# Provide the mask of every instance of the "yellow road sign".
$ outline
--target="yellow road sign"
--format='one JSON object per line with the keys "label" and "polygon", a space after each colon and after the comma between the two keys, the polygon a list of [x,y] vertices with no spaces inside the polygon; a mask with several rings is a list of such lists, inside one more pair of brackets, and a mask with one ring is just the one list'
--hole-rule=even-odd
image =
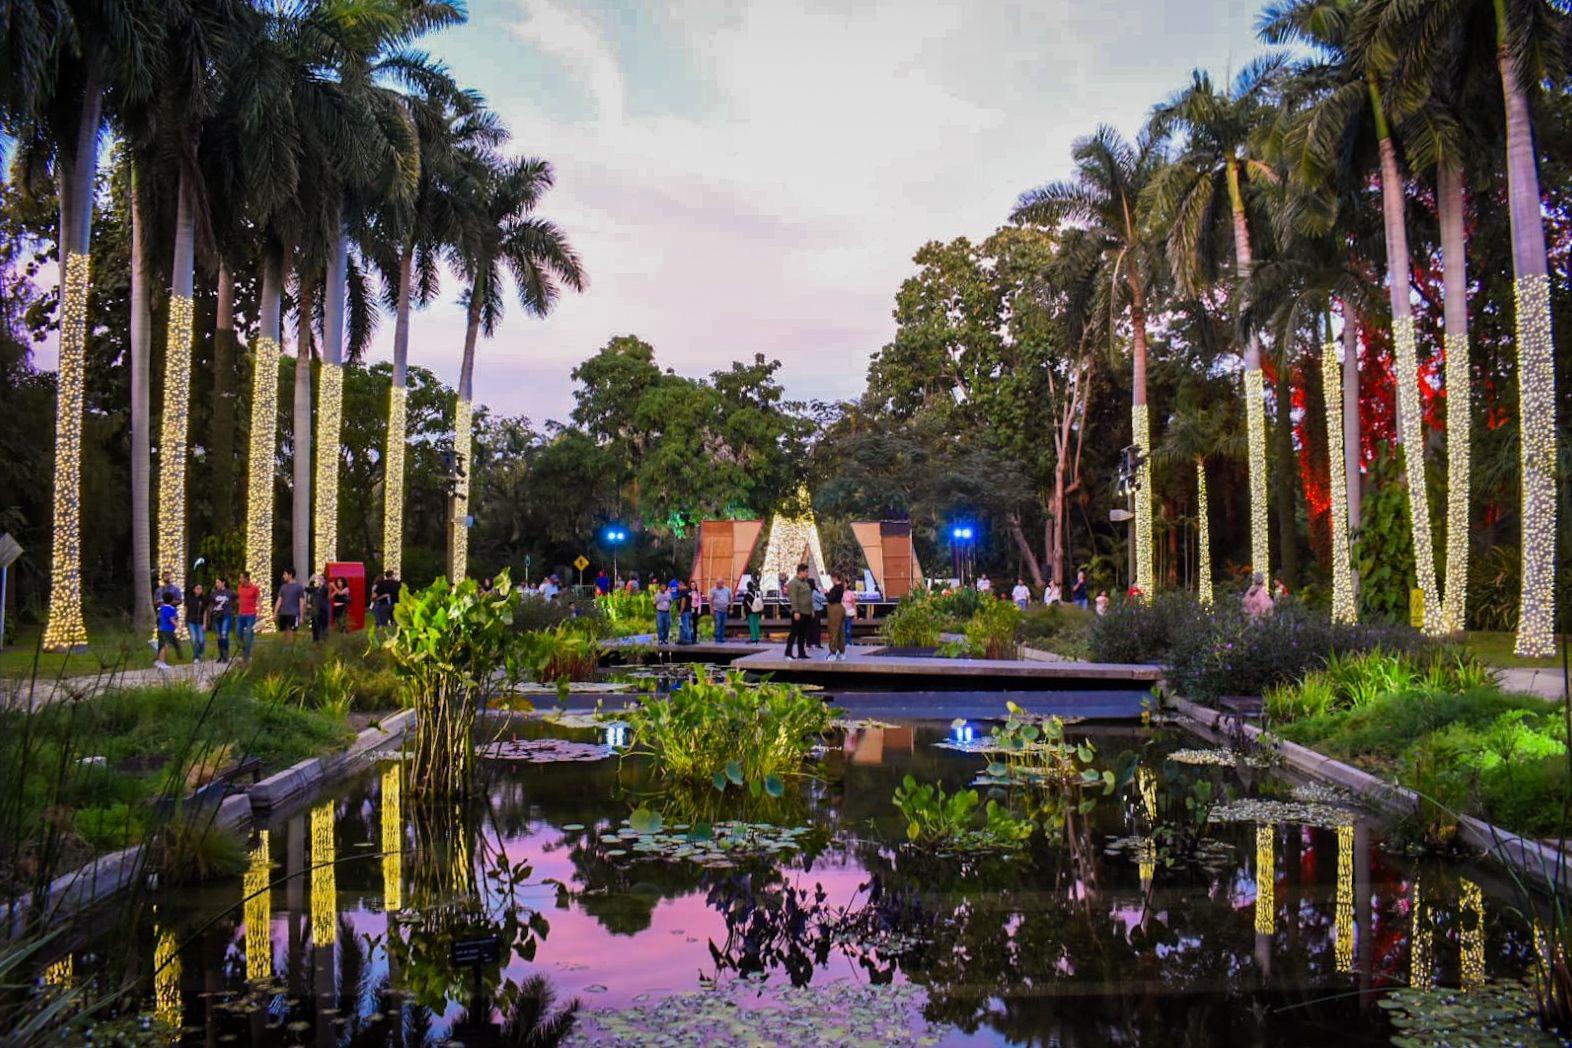
{"label": "yellow road sign", "polygon": [[581,554],[573,562],[575,567],[580,571],[582,571],[587,568],[590,562],[588,559]]}

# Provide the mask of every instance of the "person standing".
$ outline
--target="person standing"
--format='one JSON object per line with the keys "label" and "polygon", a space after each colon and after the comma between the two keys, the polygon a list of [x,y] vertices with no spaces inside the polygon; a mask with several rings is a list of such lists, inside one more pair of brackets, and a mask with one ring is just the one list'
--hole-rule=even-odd
{"label": "person standing", "polygon": [[[813,592],[808,579],[808,565],[799,563],[795,577],[786,586],[786,595],[790,610],[791,622],[785,654],[788,659],[805,659],[809,657],[805,649],[810,623],[814,615]],[[796,654],[792,654],[794,643],[796,647]]]}
{"label": "person standing", "polygon": [[845,613],[844,624],[844,643],[842,649],[843,659],[846,648],[851,642],[853,634],[853,625],[855,620],[858,603],[858,595],[854,584],[849,579],[845,586],[841,601]]}
{"label": "person standing", "polygon": [[990,593],[992,588],[991,580],[985,572],[979,578],[976,584],[976,589],[981,593]]}
{"label": "person standing", "polygon": [[664,645],[669,644],[671,621],[671,608],[673,600],[673,595],[671,589],[664,587],[655,589],[653,600],[656,617],[656,626],[657,644]]}
{"label": "person standing", "polygon": [[844,624],[846,620],[843,599],[847,588],[840,574],[832,574],[832,584],[824,596],[827,612],[827,625],[829,636],[829,661],[839,661],[844,659],[846,644]]}
{"label": "person standing", "polygon": [[386,570],[383,578],[374,583],[372,591],[373,598],[371,608],[375,624],[380,629],[390,628],[393,622],[393,610],[398,600],[401,584],[392,570]]}
{"label": "person standing", "polygon": [[195,583],[185,598],[184,607],[187,631],[192,643],[193,653],[193,663],[201,663],[205,650],[207,625],[210,606],[210,601],[201,583]]}
{"label": "person standing", "polygon": [[294,634],[306,612],[305,587],[297,581],[292,570],[285,569],[282,573],[282,579],[274,611],[279,630],[290,635],[291,643]]}
{"label": "person standing", "polygon": [[1102,616],[1106,615],[1110,605],[1110,599],[1106,590],[1103,590],[1098,593],[1095,603],[1095,610],[1097,615]]}
{"label": "person standing", "polygon": [[249,661],[251,656],[255,635],[255,627],[261,590],[252,580],[248,572],[242,571],[239,576],[236,594],[237,639],[241,647],[242,657]]}
{"label": "person standing", "polygon": [[715,640],[716,644],[725,643],[726,625],[733,594],[725,579],[721,578],[715,583],[709,594],[715,630]]}
{"label": "person standing", "polygon": [[762,614],[764,610],[764,599],[758,585],[757,580],[750,577],[744,599],[746,607],[746,613],[750,642],[757,644],[761,639],[761,630]]}
{"label": "person standing", "polygon": [[610,592],[612,583],[606,571],[603,568],[599,570],[594,582],[597,594],[601,596],[607,596]]}
{"label": "person standing", "polygon": [[340,633],[347,633],[349,629],[349,616],[351,600],[351,594],[346,578],[336,577],[330,581],[329,596],[331,607],[332,623]]}
{"label": "person standing", "polygon": [[179,611],[171,595],[166,592],[161,594],[161,602],[158,608],[158,619],[157,634],[159,646],[155,658],[155,667],[167,671],[170,667],[166,659],[167,652],[172,648],[177,658],[182,656],[180,644],[176,631],[178,627]]}
{"label": "person standing", "polygon": [[156,592],[156,603],[161,605],[167,601],[178,608],[182,602],[183,598],[182,592],[179,586],[173,583],[171,574],[166,570],[162,575],[160,585]]}
{"label": "person standing", "polygon": [[1274,610],[1274,603],[1271,592],[1267,587],[1264,574],[1256,571],[1252,578],[1252,582],[1243,599],[1243,609],[1251,618],[1261,618],[1272,614]]}
{"label": "person standing", "polygon": [[690,645],[695,642],[696,634],[695,611],[695,600],[692,588],[686,582],[679,582],[676,597],[678,613],[679,634],[677,644],[682,645]]}
{"label": "person standing", "polygon": [[1059,584],[1056,580],[1050,580],[1045,589],[1044,596],[1044,604],[1050,606],[1061,602],[1061,590]]}
{"label": "person standing", "polygon": [[1075,582],[1072,587],[1070,596],[1073,603],[1083,610],[1087,609],[1089,601],[1089,589],[1086,571],[1082,569],[1078,569]]}
{"label": "person standing", "polygon": [[811,577],[807,580],[810,587],[810,598],[812,603],[813,611],[810,621],[809,636],[809,646],[814,649],[819,649],[823,647],[822,622],[821,616],[828,603],[824,593],[820,590],[817,579]]}
{"label": "person standing", "polygon": [[330,604],[326,585],[321,575],[312,574],[305,591],[306,612],[309,616],[309,621],[313,642],[320,642],[327,633]]}
{"label": "person standing", "polygon": [[1018,578],[1015,586],[1012,591],[1012,599],[1021,611],[1026,611],[1031,600],[1031,591],[1024,582],[1024,579]]}
{"label": "person standing", "polygon": [[229,662],[229,635],[234,613],[234,593],[227,588],[226,580],[221,577],[215,579],[213,592],[209,601],[209,629],[216,639],[218,652],[218,661],[223,664]]}

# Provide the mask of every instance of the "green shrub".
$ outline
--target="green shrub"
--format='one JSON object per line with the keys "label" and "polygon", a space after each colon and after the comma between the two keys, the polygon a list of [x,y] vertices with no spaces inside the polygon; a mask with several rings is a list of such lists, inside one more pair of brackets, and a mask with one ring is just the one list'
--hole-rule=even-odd
{"label": "green shrub", "polygon": [[830,723],[831,715],[823,700],[794,686],[778,683],[750,683],[739,673],[729,673],[720,679],[692,682],[666,695],[645,696],[627,717],[635,748],[652,756],[658,773],[670,780],[693,783],[711,782],[717,788],[745,784],[750,791],[778,792],[782,778],[797,772]]}
{"label": "green shrub", "polygon": [[319,667],[312,686],[307,693],[309,698],[315,707],[338,717],[347,716],[352,704],[352,675],[342,662],[334,660],[322,663]]}
{"label": "green shrub", "polygon": [[523,634],[515,643],[516,661],[531,672],[537,682],[545,683],[593,680],[605,650],[594,635],[574,629],[570,622],[565,622],[553,629]]}
{"label": "green shrub", "polygon": [[1537,715],[1525,709],[1508,711],[1482,727],[1454,723],[1421,738],[1402,754],[1401,777],[1435,801],[1454,811],[1471,813],[1515,831],[1534,836],[1548,836],[1564,828],[1562,820],[1568,782],[1568,761],[1559,715]]}
{"label": "green shrub", "polygon": [[1350,655],[1335,653],[1328,657],[1323,668],[1307,673],[1302,680],[1269,688],[1264,695],[1266,713],[1274,724],[1345,710],[1361,708],[1386,695],[1412,689],[1444,693],[1459,693],[1493,685],[1490,670],[1465,650],[1439,647],[1398,653],[1379,651]]}
{"label": "green shrub", "polygon": [[1023,614],[1013,602],[1002,600],[986,600],[981,602],[965,626],[964,631],[970,655],[975,658],[998,659],[1016,659],[1020,656],[1019,631]]}
{"label": "green shrub", "polygon": [[610,624],[616,636],[628,636],[655,632],[655,614],[653,596],[647,589],[631,593],[624,590],[618,590],[595,599],[595,604]]}
{"label": "green shrub", "polygon": [[938,645],[945,626],[945,617],[940,613],[935,599],[919,593],[914,593],[901,601],[885,619],[880,630],[886,643],[896,647],[910,648],[933,647]]}
{"label": "green shrub", "polygon": [[1113,604],[1104,616],[1092,615],[1088,633],[1088,646],[1093,659],[1101,662],[1142,663],[1159,661],[1168,653],[1178,638],[1204,628],[1208,613],[1190,593],[1176,592],[1159,595],[1151,601],[1121,601]]}
{"label": "green shrub", "polygon": [[1019,635],[1023,642],[1033,647],[1046,649],[1068,658],[1090,658],[1088,634],[1097,617],[1095,613],[1072,605],[1062,603],[1046,606],[1034,605],[1023,614]]}
{"label": "green shrub", "polygon": [[116,803],[106,807],[86,807],[78,809],[73,816],[72,828],[79,837],[96,851],[106,852],[124,848],[141,839],[146,825],[146,813],[140,809],[134,809],[125,803]]}
{"label": "green shrub", "polygon": [[964,587],[934,594],[929,597],[934,611],[944,620],[948,629],[958,628],[963,623],[970,619],[983,604],[991,600],[974,588]]}

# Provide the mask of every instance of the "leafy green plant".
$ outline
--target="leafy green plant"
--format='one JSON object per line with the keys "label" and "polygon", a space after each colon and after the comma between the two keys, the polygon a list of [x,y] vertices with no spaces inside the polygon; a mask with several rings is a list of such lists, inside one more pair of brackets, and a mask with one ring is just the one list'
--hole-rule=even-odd
{"label": "leafy green plant", "polygon": [[1012,601],[991,599],[981,601],[976,610],[966,623],[964,631],[969,651],[972,657],[990,659],[1017,659],[1020,654],[1019,633],[1023,616],[1021,610]]}
{"label": "leafy green plant", "polygon": [[291,677],[275,672],[256,680],[252,685],[252,690],[258,701],[271,705],[281,706],[295,703],[302,694],[300,687]]}
{"label": "leafy green plant", "polygon": [[346,717],[353,703],[353,675],[344,663],[335,660],[324,663],[319,667],[310,696],[317,708],[337,717]]}
{"label": "leafy green plant", "polygon": [[739,673],[729,673],[718,679],[692,682],[664,695],[647,695],[626,715],[635,750],[651,754],[658,774],[676,782],[709,782],[720,791],[736,784],[752,792],[778,796],[784,789],[784,778],[799,773],[805,759],[830,725],[830,714],[822,699],[793,686],[774,682],[750,683]]}
{"label": "leafy green plant", "polygon": [[[907,774],[893,796],[893,804],[907,821],[906,837],[909,841],[922,847],[961,850],[976,850],[1019,847],[1027,841],[1036,828],[1030,820],[1019,819],[991,798],[984,807],[978,791],[969,788],[947,794],[941,783],[918,783],[912,775]],[[976,817],[981,806],[983,824],[979,829]]]}
{"label": "leafy green plant", "polygon": [[1367,494],[1363,502],[1361,527],[1353,534],[1353,559],[1355,572],[1360,580],[1359,599],[1362,617],[1399,622],[1408,621],[1410,594],[1415,578],[1407,487],[1403,480],[1401,459],[1389,446],[1383,445],[1368,468]]}
{"label": "leafy green plant", "polygon": [[1028,645],[1049,650],[1064,657],[1077,659],[1090,658],[1088,634],[1096,618],[1095,613],[1067,604],[1060,603],[1046,606],[1036,605],[1029,608],[1022,617],[1019,633],[1021,640]]}
{"label": "leafy green plant", "polygon": [[940,643],[940,636],[945,626],[945,616],[938,607],[937,599],[921,593],[914,593],[902,601],[885,619],[881,627],[883,637],[887,644],[897,647],[910,648],[935,647]]}
{"label": "leafy green plant", "polygon": [[593,680],[606,649],[595,636],[575,629],[567,622],[552,629],[523,634],[516,641],[515,656],[518,663],[529,670],[537,681],[544,683]]}
{"label": "leafy green plant", "polygon": [[1492,671],[1464,649],[1433,648],[1395,653],[1381,651],[1353,654],[1332,653],[1323,668],[1306,673],[1302,680],[1269,688],[1264,696],[1264,708],[1273,724],[1367,706],[1383,696],[1416,688],[1432,692],[1459,693],[1493,685]]}
{"label": "leafy green plant", "polygon": [[617,590],[595,599],[595,604],[610,624],[615,634],[621,636],[654,633],[656,618],[652,594],[647,590],[632,592]]}

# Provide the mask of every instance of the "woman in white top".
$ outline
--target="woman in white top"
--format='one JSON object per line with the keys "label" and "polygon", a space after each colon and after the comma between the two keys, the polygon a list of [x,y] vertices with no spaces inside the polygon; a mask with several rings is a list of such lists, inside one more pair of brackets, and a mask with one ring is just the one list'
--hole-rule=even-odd
{"label": "woman in white top", "polygon": [[1050,581],[1045,589],[1044,600],[1044,605],[1053,605],[1061,602],[1061,592],[1059,584],[1055,581]]}

